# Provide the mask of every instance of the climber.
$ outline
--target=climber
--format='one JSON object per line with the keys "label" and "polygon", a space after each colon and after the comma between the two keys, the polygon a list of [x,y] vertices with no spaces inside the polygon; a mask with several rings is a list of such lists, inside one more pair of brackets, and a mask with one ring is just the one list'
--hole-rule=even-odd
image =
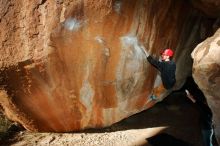
{"label": "climber", "polygon": [[204,146],[213,146],[212,143],[213,130],[213,126],[212,117],[213,117],[212,112],[208,105],[205,97],[203,93],[199,88],[195,82],[194,81],[192,77],[188,77],[186,82],[184,86],[183,85],[183,89],[185,89],[186,96],[195,104],[200,114],[200,122],[202,133]]}
{"label": "climber", "polygon": [[146,56],[148,61],[155,67],[159,70],[161,74],[162,84],[162,85],[157,88],[155,88],[152,95],[151,94],[151,99],[158,99],[156,98],[161,95],[156,95],[159,93],[157,92],[162,92],[164,90],[171,90],[174,85],[176,81],[175,74],[176,69],[176,65],[174,61],[172,61],[173,54],[174,54],[172,50],[170,48],[166,49],[161,53],[162,61],[157,60],[150,56],[148,52],[146,50],[144,46],[141,46],[142,49]]}

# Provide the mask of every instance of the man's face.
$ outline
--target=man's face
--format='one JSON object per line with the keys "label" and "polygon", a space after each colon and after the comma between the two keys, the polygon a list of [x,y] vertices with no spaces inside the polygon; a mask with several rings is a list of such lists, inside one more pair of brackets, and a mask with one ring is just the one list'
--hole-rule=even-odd
{"label": "man's face", "polygon": [[167,60],[168,58],[169,60],[169,56],[164,54],[164,52],[161,56],[163,61]]}

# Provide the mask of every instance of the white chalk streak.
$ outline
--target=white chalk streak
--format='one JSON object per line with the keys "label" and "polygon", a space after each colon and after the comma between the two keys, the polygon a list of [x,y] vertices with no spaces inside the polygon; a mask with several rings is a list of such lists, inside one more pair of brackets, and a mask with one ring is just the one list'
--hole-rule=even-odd
{"label": "white chalk streak", "polygon": [[123,36],[125,37],[121,37],[121,41],[123,46],[123,49],[129,49],[127,48],[131,47],[135,49],[131,51],[135,52],[132,54],[134,56],[131,58],[140,59],[141,57],[141,61],[144,55],[143,51],[142,51],[140,43],[138,41],[137,37],[133,36]]}
{"label": "white chalk streak", "polygon": [[113,7],[116,12],[119,13],[121,12],[121,8],[122,2],[118,0],[118,1],[115,2]]}
{"label": "white chalk streak", "polygon": [[81,22],[75,18],[69,18],[65,20],[64,24],[65,28],[67,28],[69,30],[74,31],[78,30],[81,26]]}
{"label": "white chalk streak", "polygon": [[95,38],[95,39],[98,43],[103,44],[104,44],[104,39],[102,37],[98,36],[96,37]]}

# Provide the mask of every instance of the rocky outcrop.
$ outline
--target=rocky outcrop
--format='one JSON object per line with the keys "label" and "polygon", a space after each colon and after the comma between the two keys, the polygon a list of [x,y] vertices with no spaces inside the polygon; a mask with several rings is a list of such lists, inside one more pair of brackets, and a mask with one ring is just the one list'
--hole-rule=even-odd
{"label": "rocky outcrop", "polygon": [[212,110],[214,115],[215,130],[219,141],[220,143],[220,124],[219,126],[220,120],[219,108],[220,104],[220,89],[219,91],[220,83],[220,29],[218,29],[218,30],[215,34],[215,35],[207,39],[198,45],[192,53],[192,56],[194,60],[193,63],[193,76],[200,87],[206,96],[208,103]]}
{"label": "rocky outcrop", "polygon": [[0,102],[6,113],[9,118],[20,123],[27,129],[33,131],[54,131],[58,132],[78,130],[89,128],[95,128],[107,126],[131,115],[151,107],[156,103],[148,99],[151,94],[154,87],[162,82],[158,79],[157,71],[147,61],[137,44],[141,42],[153,56],[158,57],[160,50],[169,47],[173,48],[175,51],[174,59],[177,64],[177,69],[176,73],[177,81],[175,88],[179,88],[182,84],[187,75],[191,73],[191,66],[192,62],[190,55],[195,45],[208,35],[207,31],[212,23],[205,23],[209,20],[191,7],[191,4],[183,0],[166,0],[162,1],[158,0],[102,0],[52,1],[44,0],[34,1],[22,0],[18,1],[14,0],[0,0],[1,7],[0,12],[1,17],[0,24],[0,39],[1,45],[0,54],[0,64],[1,74],[0,82],[2,90]]}

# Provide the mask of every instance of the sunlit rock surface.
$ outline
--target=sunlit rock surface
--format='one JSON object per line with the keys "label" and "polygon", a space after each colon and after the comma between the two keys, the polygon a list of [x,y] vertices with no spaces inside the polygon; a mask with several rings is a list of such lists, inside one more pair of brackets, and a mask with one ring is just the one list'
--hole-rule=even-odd
{"label": "sunlit rock surface", "polygon": [[54,131],[58,132],[73,131],[88,128],[96,128],[108,126],[122,119],[146,109],[156,104],[147,98],[152,93],[152,89],[161,82],[154,67],[149,64],[137,44],[142,43],[153,56],[158,57],[160,50],[169,47],[173,48],[175,52],[174,60],[176,61],[177,67],[176,75],[177,81],[175,89],[180,87],[188,74],[190,74],[192,61],[190,55],[194,47],[204,38],[208,35],[207,31],[210,30],[212,23],[207,23],[207,18],[192,8],[191,4],[183,0],[114,0],[79,0],[75,1],[67,0],[52,1],[46,0],[36,1],[22,0],[18,1],[14,0],[0,0],[0,41],[1,45],[0,54],[0,66],[1,74],[0,82],[2,90],[0,101],[1,105],[9,118],[20,123],[27,129],[33,131]]}
{"label": "sunlit rock surface", "polygon": [[208,103],[212,110],[214,115],[214,120],[216,133],[219,141],[220,143],[220,138],[219,140],[220,134],[220,116],[219,112],[220,104],[220,29],[218,29],[214,36],[207,39],[198,45],[195,49],[192,54],[193,60],[194,58],[193,65],[193,76],[198,84],[206,96]]}

